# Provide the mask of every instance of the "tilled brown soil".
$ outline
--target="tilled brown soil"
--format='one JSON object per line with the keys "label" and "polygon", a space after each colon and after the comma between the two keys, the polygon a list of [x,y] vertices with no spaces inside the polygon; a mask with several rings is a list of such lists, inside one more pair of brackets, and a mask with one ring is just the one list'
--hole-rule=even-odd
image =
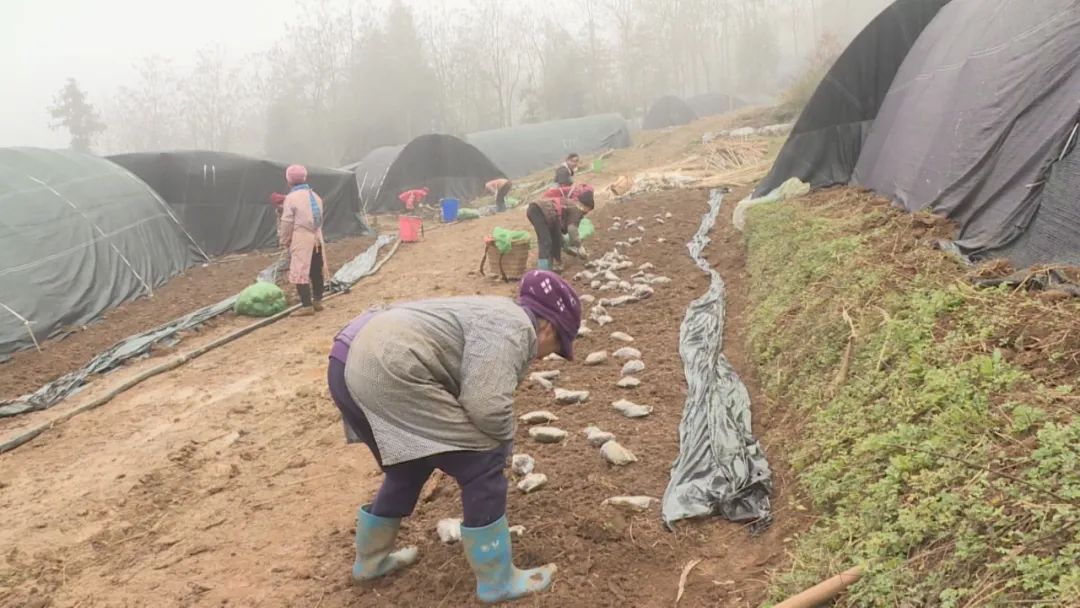
{"label": "tilled brown soil", "polygon": [[[252,283],[258,274],[278,258],[279,252],[256,252],[249,254],[230,256],[188,270],[154,291],[153,297],[143,297],[115,308],[87,326],[69,328],[68,333],[42,343],[42,352],[31,350],[15,353],[11,359],[0,364],[0,400],[17,398],[65,374],[78,369],[120,340],[162,324],[233,295]],[[374,240],[369,237],[353,237],[328,244],[327,251],[331,272],[341,264],[362,253]],[[221,318],[209,321],[203,329],[213,326]],[[286,290],[290,297],[296,296],[291,290]]]}
{"label": "tilled brown soil", "polygon": [[[0,506],[8,522],[0,530],[0,606],[242,606],[246,607],[473,606],[474,581],[459,546],[440,545],[434,527],[439,518],[460,517],[459,493],[453,483],[444,479],[406,522],[401,541],[420,545],[420,562],[398,575],[361,587],[349,582],[356,506],[373,496],[380,478],[365,447],[344,445],[341,424],[325,389],[325,363],[332,336],[346,321],[375,302],[472,293],[511,295],[514,288],[476,275],[484,237],[495,225],[525,229],[524,212],[516,212],[431,231],[424,242],[402,247],[383,269],[313,318],[288,318],[142,384],[105,405],[50,430],[30,444],[0,457]],[[806,526],[808,517],[792,508],[781,457],[773,457],[776,521],[764,535],[751,539],[746,528],[717,519],[679,523],[673,533],[662,528],[658,506],[643,514],[625,514],[599,504],[607,497],[628,494],[662,497],[678,447],[678,429],[686,387],[678,354],[678,328],[688,303],[704,291],[707,279],[691,262],[685,246],[705,210],[706,192],[680,191],[644,195],[597,211],[598,236],[590,248],[596,255],[637,232],[609,232],[612,216],[645,217],[645,241],[626,250],[636,264],[650,262],[674,282],[659,287],[650,301],[611,309],[615,323],[578,342],[578,353],[619,348],[609,332],[621,330],[635,336],[646,366],[642,388],[625,392],[615,387],[620,367],[614,362],[594,368],[575,362],[536,365],[563,371],[558,386],[592,391],[587,405],[557,406],[548,393],[527,385],[520,390],[517,412],[550,408],[571,436],[561,445],[538,445],[520,428],[515,451],[533,454],[550,485],[528,496],[511,489],[508,518],[527,532],[515,541],[516,562],[523,567],[554,561],[560,568],[553,589],[520,605],[575,607],[673,605],[682,569],[694,559],[680,606],[755,606],[762,597],[768,569],[786,565],[784,541]],[[741,365],[741,241],[720,225],[707,254],[728,281],[730,303],[726,353],[746,380],[759,422],[762,402],[752,372]],[[641,460],[624,468],[611,468],[580,432],[593,423],[611,432]],[[610,405],[622,397],[657,408],[647,419],[625,420]],[[796,431],[756,425],[768,453]],[[191,341],[205,340],[231,324],[224,324]],[[733,195],[718,220],[726,223]],[[671,211],[662,226],[651,218]],[[93,385],[77,402],[103,389]],[[119,379],[144,365],[116,373]]]}
{"label": "tilled brown soil", "polygon": [[[782,540],[792,524],[784,514],[762,538],[750,538],[745,528],[718,520],[679,524],[675,533],[663,529],[658,505],[643,514],[630,514],[600,504],[606,497],[631,495],[662,496],[678,449],[678,429],[687,389],[678,350],[679,326],[688,303],[706,290],[709,278],[693,265],[685,247],[706,209],[706,192],[692,191],[646,196],[598,212],[599,240],[590,247],[597,255],[638,232],[609,232],[611,216],[643,217],[648,230],[642,243],[624,250],[636,264],[652,262],[656,273],[674,279],[648,301],[609,309],[616,321],[577,342],[578,362],[540,363],[536,368],[561,370],[556,386],[591,391],[588,404],[569,406],[555,404],[551,393],[533,385],[522,387],[516,407],[518,413],[547,408],[560,417],[553,425],[571,433],[562,444],[540,444],[529,438],[526,425],[520,425],[514,452],[531,454],[550,481],[547,487],[526,496],[512,487],[508,512],[512,525],[524,525],[527,533],[517,541],[516,559],[522,567],[554,562],[560,567],[553,591],[528,602],[540,606],[671,606],[682,569],[690,560],[704,559],[690,574],[682,606],[755,605],[762,597],[761,570],[782,560]],[[413,570],[363,588],[344,586],[325,598],[328,606],[351,601],[376,606],[472,606],[473,580],[458,546],[443,546],[434,534],[438,519],[460,515],[459,493],[451,479],[441,479],[436,491],[409,522],[403,541],[419,545],[423,559]],[[580,363],[589,352],[606,349],[609,353],[625,345],[608,337],[614,330],[630,333],[647,366],[639,389],[616,388],[622,362],[612,360],[592,368]],[[641,460],[622,468],[604,462],[598,449],[588,446],[581,430],[592,424],[612,433]],[[610,407],[621,398],[656,407],[652,415],[642,419],[627,419]],[[349,536],[342,534],[336,556],[344,569],[350,560]],[[670,211],[674,216],[661,225],[652,216]]]}

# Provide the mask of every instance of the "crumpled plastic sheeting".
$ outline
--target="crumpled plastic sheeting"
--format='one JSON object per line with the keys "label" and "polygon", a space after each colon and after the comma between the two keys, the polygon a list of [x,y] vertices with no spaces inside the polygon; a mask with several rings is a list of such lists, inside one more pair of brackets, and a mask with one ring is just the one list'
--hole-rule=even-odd
{"label": "crumpled plastic sheeting", "polygon": [[357,257],[343,265],[332,277],[329,287],[331,292],[347,291],[353,285],[366,276],[372,273],[378,258],[381,248],[394,242],[397,237],[391,234],[379,235],[374,244]]}
{"label": "crumpled plastic sheeting", "polygon": [[710,241],[708,233],[714,224],[723,200],[722,192],[714,189],[709,202],[710,208],[688,248],[697,265],[712,277],[707,293],[690,304],[680,329],[680,350],[688,385],[688,393],[680,426],[680,452],[671,469],[671,477],[662,502],[662,518],[669,527],[677,520],[710,515],[719,515],[735,522],[757,522],[751,529],[752,533],[761,533],[771,522],[771,472],[761,446],[752,435],[750,401],[747,389],[722,353],[725,306],[725,285],[721,277],[702,257],[702,252]]}
{"label": "crumpled plastic sheeting", "polygon": [[[99,355],[81,369],[67,374],[29,394],[12,401],[0,401],[0,418],[13,416],[27,412],[48,409],[79,390],[90,376],[107,372],[117,367],[124,361],[147,354],[153,345],[175,339],[176,334],[193,328],[233,308],[237,294],[215,304],[200,309],[155,328],[126,338]],[[342,267],[334,276],[331,282],[331,291],[343,291],[371,272],[374,267],[380,248],[396,240],[394,235],[383,235],[363,253]],[[265,276],[272,277],[282,260],[288,261],[283,258],[259,274],[259,281]]]}
{"label": "crumpled plastic sheeting", "polygon": [[810,184],[802,181],[797,178],[788,178],[783,184],[764,196],[757,198],[748,198],[738,203],[732,217],[733,225],[741,232],[745,230],[746,220],[746,215],[750,208],[762,204],[776,203],[808,194],[810,190]]}
{"label": "crumpled plastic sheeting", "polygon": [[1055,268],[1030,268],[1017,271],[1005,277],[983,278],[972,278],[971,283],[978,287],[989,288],[1003,285],[1015,289],[1022,288],[1032,291],[1058,290],[1066,293],[1073,297],[1080,297],[1080,286],[1073,282],[1059,270]]}

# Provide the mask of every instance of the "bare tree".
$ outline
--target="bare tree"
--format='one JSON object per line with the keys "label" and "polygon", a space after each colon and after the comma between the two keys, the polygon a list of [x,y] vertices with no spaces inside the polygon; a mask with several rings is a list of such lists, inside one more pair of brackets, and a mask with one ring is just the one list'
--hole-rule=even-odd
{"label": "bare tree", "polygon": [[157,56],[150,56],[142,59],[135,66],[138,79],[133,87],[121,87],[113,100],[115,116],[110,121],[110,130],[114,132],[112,144],[118,152],[135,152],[166,149],[183,145],[179,129],[179,81],[170,60]]}
{"label": "bare tree", "polygon": [[195,65],[191,72],[180,84],[181,105],[187,134],[193,147],[211,150],[228,150],[237,139],[239,130],[250,104],[249,90],[241,68],[230,64],[222,47],[217,46],[198,50]]}
{"label": "bare tree", "polygon": [[481,78],[494,90],[500,126],[509,126],[514,123],[515,97],[524,81],[528,59],[520,44],[524,28],[523,15],[528,11],[526,3],[516,0],[483,0],[480,4],[476,22],[478,29],[475,44],[480,51],[477,58]]}

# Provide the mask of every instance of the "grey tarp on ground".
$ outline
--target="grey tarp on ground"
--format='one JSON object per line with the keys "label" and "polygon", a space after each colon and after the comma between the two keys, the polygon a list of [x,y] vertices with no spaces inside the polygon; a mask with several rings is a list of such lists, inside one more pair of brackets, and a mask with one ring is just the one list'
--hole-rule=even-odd
{"label": "grey tarp on ground", "polygon": [[895,199],[910,211],[929,208],[956,221],[959,227],[957,242],[963,252],[976,257],[1011,243],[1024,231],[1035,216],[1042,187],[1053,162],[1058,158],[1080,114],[1080,0],[1041,0],[1035,3],[1010,0],[952,0],[925,29],[899,70],[864,145],[852,180]]}
{"label": "grey tarp on ground", "polygon": [[74,152],[26,148],[0,149],[0,356],[34,346],[23,317],[39,341],[55,335],[64,327],[86,324],[113,307],[145,294],[206,257],[181,227],[167,205],[148,186],[122,167],[100,158]]}
{"label": "grey tarp on ground", "polygon": [[[268,200],[272,192],[288,193],[285,175],[287,163],[229,153],[198,150],[184,150],[125,154],[108,157],[112,161],[125,167],[153,188],[172,208],[182,224],[210,256],[276,247],[278,242],[277,228],[278,216]],[[368,232],[362,219],[356,183],[350,172],[308,165],[308,182],[324,202],[323,233],[329,240]]]}
{"label": "grey tarp on ground", "polygon": [[925,27],[949,0],[896,0],[860,32],[835,62],[802,111],[787,141],[779,153],[770,173],[756,188],[753,197],[765,196],[790,178],[796,177],[816,188],[848,182],[859,158],[864,140],[876,116],[897,71]]}
{"label": "grey tarp on ground", "polygon": [[508,177],[516,179],[546,168],[554,169],[569,153],[591,154],[609,149],[627,148],[631,142],[627,121],[620,114],[603,114],[578,118],[523,125],[468,134],[465,139],[486,155]]}
{"label": "grey tarp on ground", "polygon": [[[127,337],[97,356],[83,368],[67,374],[29,394],[11,401],[0,401],[0,418],[49,408],[76,392],[94,375],[108,372],[128,360],[146,354],[154,345],[176,339],[177,333],[195,328],[209,320],[232,309],[237,298],[236,294],[217,303],[198,310],[142,333]],[[379,250],[396,239],[391,235],[382,235],[363,253],[344,265],[336,272],[331,281],[331,291],[344,291],[361,279],[371,273],[378,257]]]}
{"label": "grey tarp on ground", "polygon": [[677,520],[717,514],[733,521],[759,521],[753,531],[759,531],[771,521],[770,501],[771,473],[762,448],[752,434],[750,402],[748,391],[722,352],[725,317],[725,285],[723,279],[702,256],[723,201],[722,193],[714,190],[709,201],[710,209],[688,247],[696,265],[711,276],[709,291],[689,305],[680,329],[680,355],[683,359],[688,391],[679,430],[680,442],[679,454],[671,469],[671,477],[662,502],[662,518],[669,526]]}

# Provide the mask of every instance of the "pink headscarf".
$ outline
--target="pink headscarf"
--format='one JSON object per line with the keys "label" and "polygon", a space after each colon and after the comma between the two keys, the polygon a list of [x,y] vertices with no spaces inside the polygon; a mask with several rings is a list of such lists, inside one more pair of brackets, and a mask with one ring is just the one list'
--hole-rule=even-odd
{"label": "pink headscarf", "polygon": [[307,181],[307,171],[304,166],[297,164],[292,164],[286,170],[286,177],[287,183],[291,186],[302,184]]}

